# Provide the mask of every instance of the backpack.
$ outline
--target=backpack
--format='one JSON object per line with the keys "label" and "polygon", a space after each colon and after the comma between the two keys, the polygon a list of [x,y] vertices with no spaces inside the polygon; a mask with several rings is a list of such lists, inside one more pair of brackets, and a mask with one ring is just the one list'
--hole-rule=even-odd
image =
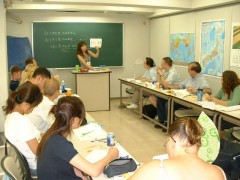
{"label": "backpack", "polygon": [[[149,105],[144,105],[142,109],[142,113],[147,116],[153,119],[157,114],[157,109],[151,104],[147,104]],[[147,119],[144,117],[143,117],[143,118]]]}
{"label": "backpack", "polygon": [[224,171],[226,175],[228,180],[236,180],[240,179],[240,143],[236,142],[229,141],[224,139],[221,139],[220,144],[220,151],[216,159],[213,163],[214,164],[221,167]]}

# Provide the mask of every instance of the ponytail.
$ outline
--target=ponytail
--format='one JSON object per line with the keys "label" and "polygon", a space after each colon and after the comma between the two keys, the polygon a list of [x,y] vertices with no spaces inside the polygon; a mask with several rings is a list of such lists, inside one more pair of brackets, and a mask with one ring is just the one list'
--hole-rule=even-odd
{"label": "ponytail", "polygon": [[2,108],[4,112],[5,110],[5,115],[6,115],[12,112],[13,109],[15,105],[15,103],[17,103],[16,101],[17,97],[17,93],[16,91],[12,91],[9,96],[6,102],[6,106],[3,106]]}

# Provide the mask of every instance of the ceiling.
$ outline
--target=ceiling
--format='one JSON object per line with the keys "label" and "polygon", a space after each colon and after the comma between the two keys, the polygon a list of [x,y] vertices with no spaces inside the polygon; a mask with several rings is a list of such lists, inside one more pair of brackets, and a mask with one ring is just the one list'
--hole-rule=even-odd
{"label": "ceiling", "polygon": [[237,3],[240,3],[240,0],[4,0],[6,8],[8,12],[24,11],[53,11],[76,12],[83,12],[106,13],[133,14],[141,14],[148,18],[160,17],[172,14],[180,13],[188,11],[193,11],[201,9],[209,8]]}

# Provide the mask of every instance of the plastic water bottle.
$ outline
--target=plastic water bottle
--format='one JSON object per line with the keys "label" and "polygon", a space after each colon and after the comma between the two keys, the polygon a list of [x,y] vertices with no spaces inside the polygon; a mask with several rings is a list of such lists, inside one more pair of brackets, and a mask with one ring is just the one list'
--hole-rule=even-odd
{"label": "plastic water bottle", "polygon": [[152,80],[152,88],[156,88],[156,77],[153,77]]}
{"label": "plastic water bottle", "polygon": [[136,79],[136,75],[134,71],[133,74],[133,79]]}
{"label": "plastic water bottle", "polygon": [[156,77],[153,77],[152,80],[152,85],[155,85],[156,83]]}
{"label": "plastic water bottle", "polygon": [[202,101],[203,91],[203,89],[199,88],[198,90],[197,88],[197,93],[198,101]]}
{"label": "plastic water bottle", "polygon": [[61,92],[64,93],[65,91],[65,84],[64,80],[62,80],[61,85]]}

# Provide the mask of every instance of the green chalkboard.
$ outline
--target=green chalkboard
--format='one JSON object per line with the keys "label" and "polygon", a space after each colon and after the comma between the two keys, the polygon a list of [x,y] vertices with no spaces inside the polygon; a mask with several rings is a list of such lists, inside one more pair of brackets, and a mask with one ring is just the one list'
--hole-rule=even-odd
{"label": "green chalkboard", "polygon": [[123,66],[123,23],[93,23],[71,22],[33,22],[33,50],[34,56],[37,61],[39,66],[43,66],[49,68],[56,68],[73,67],[77,64],[80,64],[77,58],[77,45],[79,41],[85,41],[89,50],[96,52],[95,48],[90,48],[90,38],[102,38],[102,46],[100,49],[100,56],[96,59],[92,58],[92,65],[95,66],[103,65],[110,66]]}

